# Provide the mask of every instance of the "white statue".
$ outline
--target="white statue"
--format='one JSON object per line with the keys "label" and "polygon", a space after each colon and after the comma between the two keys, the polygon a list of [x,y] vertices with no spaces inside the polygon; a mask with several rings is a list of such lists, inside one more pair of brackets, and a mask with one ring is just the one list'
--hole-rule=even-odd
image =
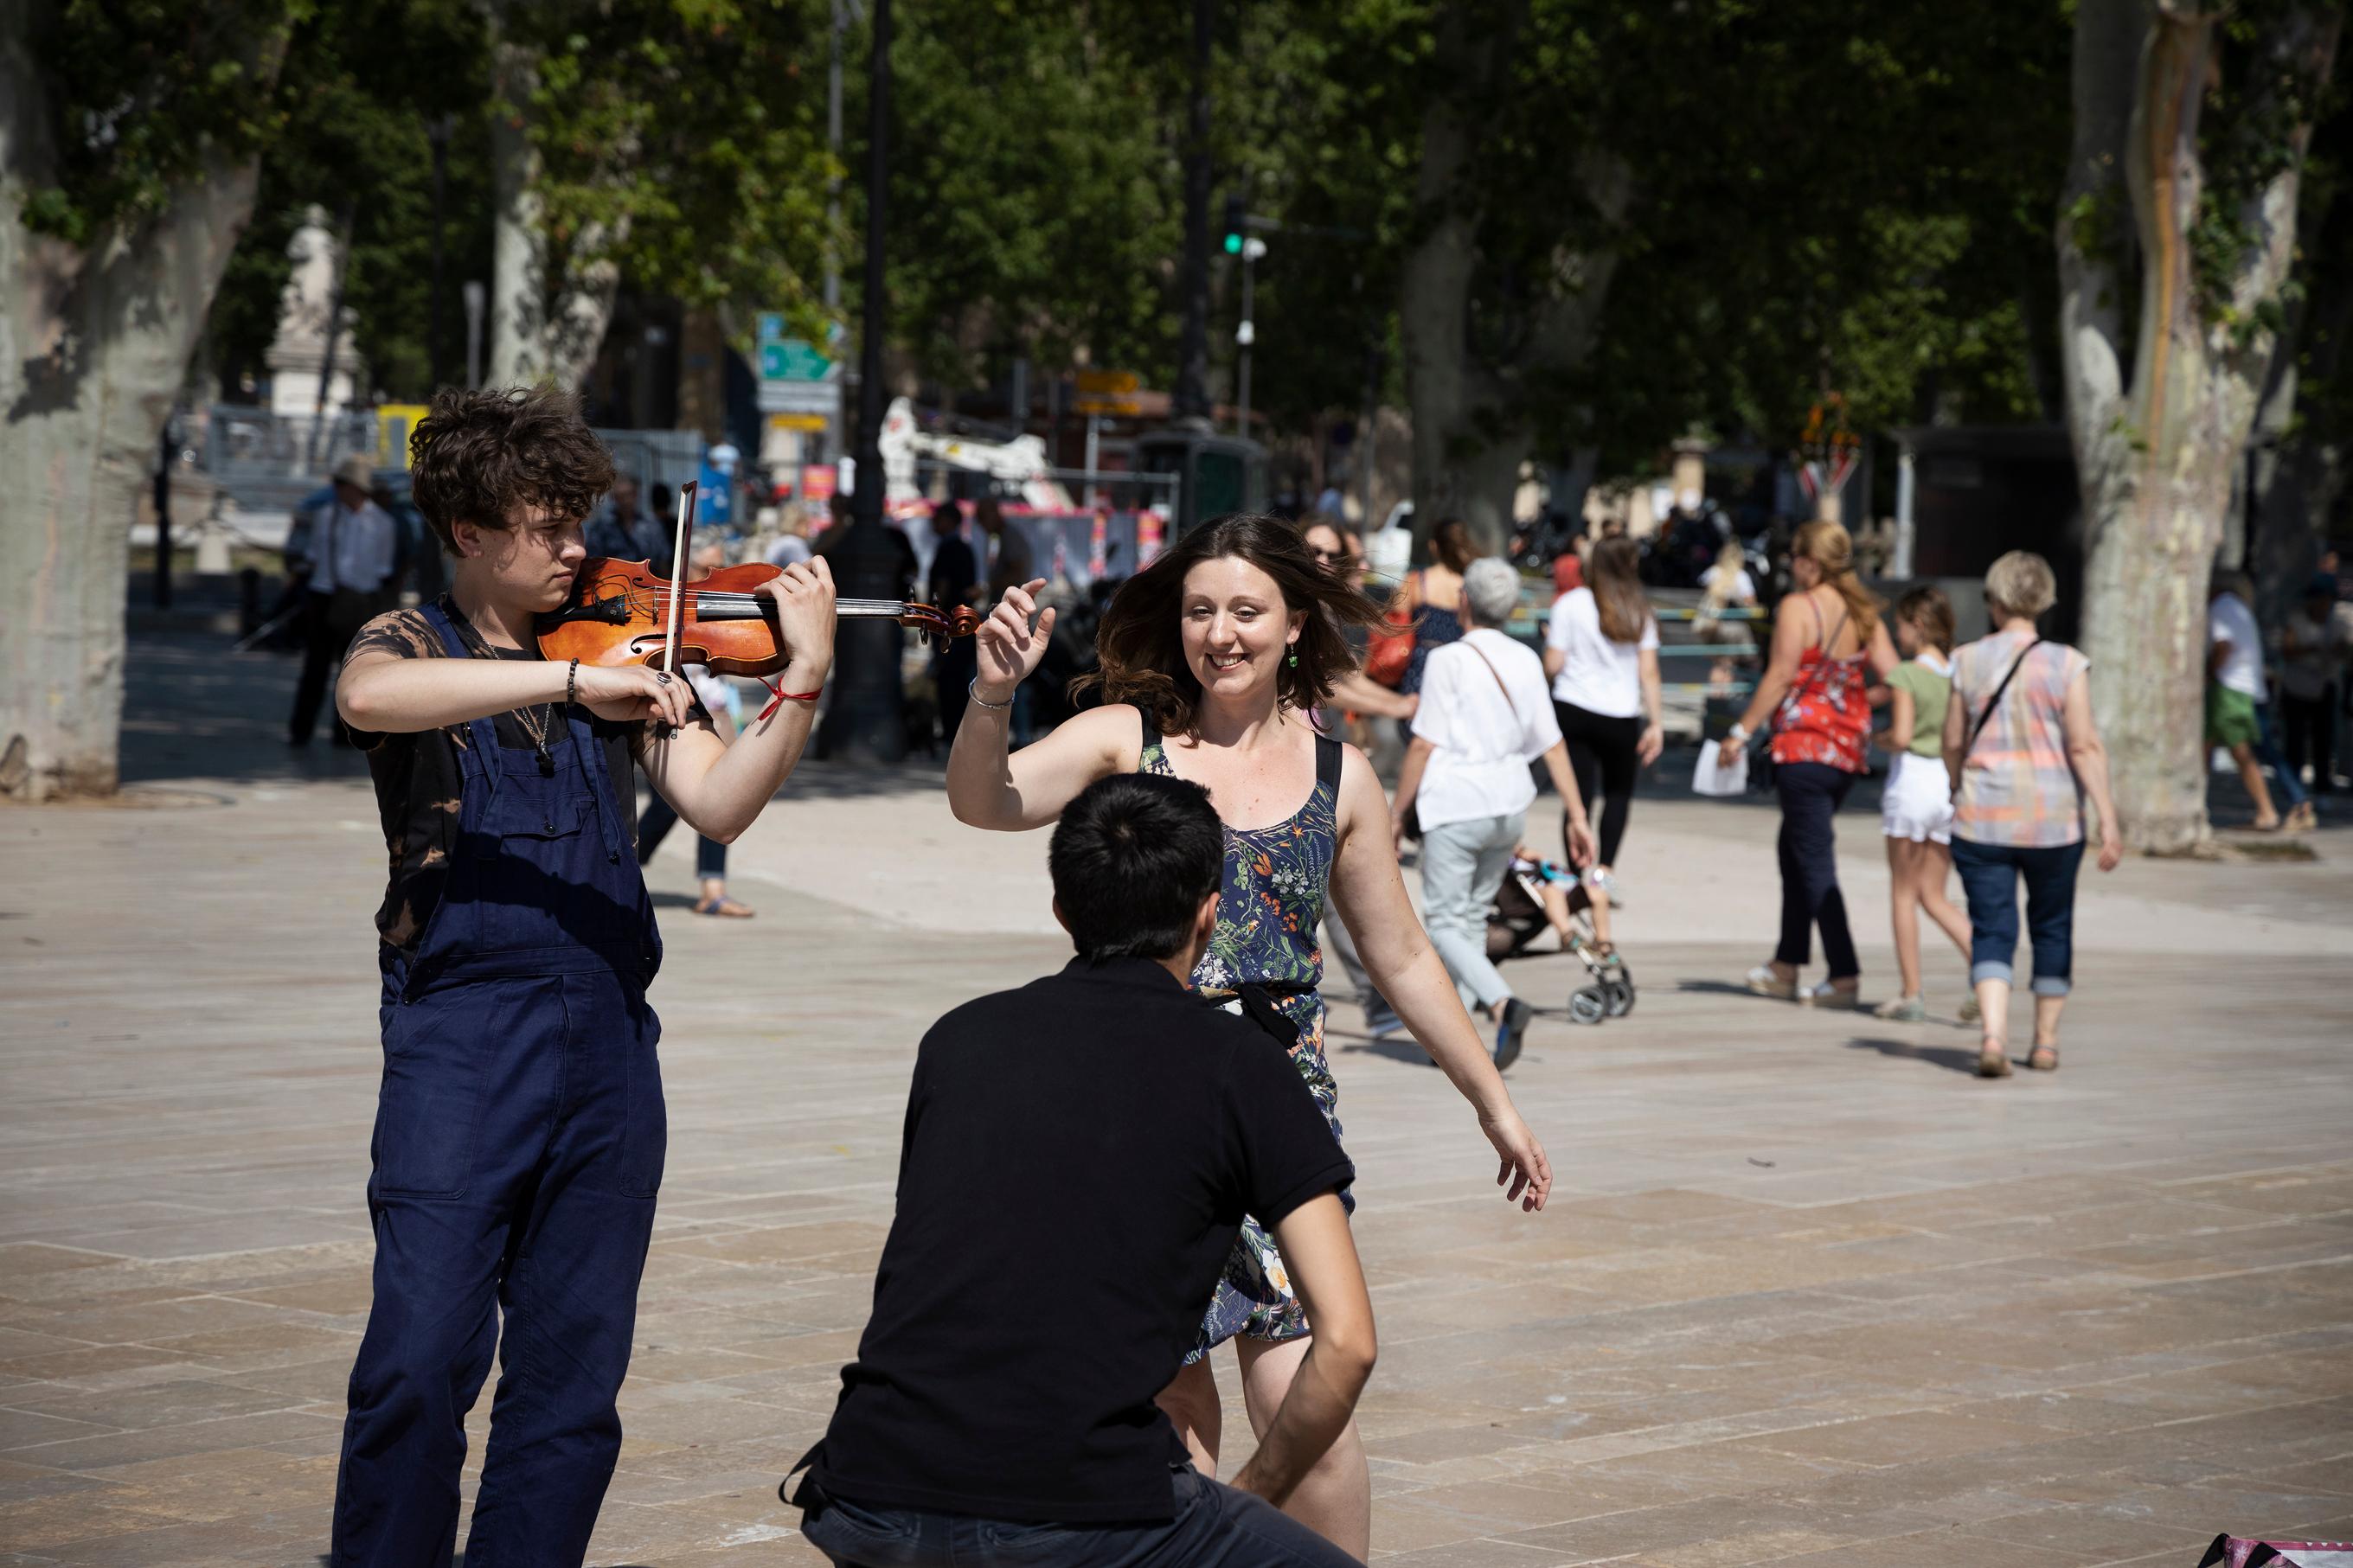
{"label": "white statue", "polygon": [[[265,357],[271,372],[270,407],[274,414],[309,417],[318,411],[321,378],[327,369],[327,326],[336,290],[339,249],[323,208],[313,205],[287,247],[293,268],[282,296],[278,332]],[[350,406],[365,378],[351,330],[356,312],[345,308],[325,407],[332,414]]]}

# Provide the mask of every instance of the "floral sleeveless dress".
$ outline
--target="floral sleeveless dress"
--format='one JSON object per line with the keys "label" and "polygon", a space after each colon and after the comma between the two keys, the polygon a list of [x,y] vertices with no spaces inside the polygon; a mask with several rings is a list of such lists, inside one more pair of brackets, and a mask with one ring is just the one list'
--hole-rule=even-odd
{"label": "floral sleeveless dress", "polygon": [[[1290,1057],[1337,1140],[1336,1086],[1324,1058],[1321,952],[1317,938],[1336,846],[1336,808],[1342,752],[1336,739],[1318,736],[1316,784],[1302,809],[1284,822],[1252,829],[1226,828],[1222,890],[1217,927],[1191,980],[1196,991],[1216,998],[1248,982],[1269,986],[1272,1007],[1298,1031]],[[1190,1364],[1238,1334],[1271,1342],[1298,1338],[1311,1331],[1271,1235],[1254,1217],[1246,1217],[1187,1363]],[[1160,736],[1145,718],[1139,772],[1176,777]],[[1353,1212],[1353,1196],[1344,1191],[1343,1203]]]}

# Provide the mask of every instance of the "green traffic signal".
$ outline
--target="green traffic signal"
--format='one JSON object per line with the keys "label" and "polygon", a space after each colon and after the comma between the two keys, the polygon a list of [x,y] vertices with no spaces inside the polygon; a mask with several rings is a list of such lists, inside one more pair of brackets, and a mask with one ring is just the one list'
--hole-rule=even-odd
{"label": "green traffic signal", "polygon": [[1243,248],[1243,237],[1238,233],[1229,233],[1224,237],[1224,250],[1230,255],[1239,255]]}

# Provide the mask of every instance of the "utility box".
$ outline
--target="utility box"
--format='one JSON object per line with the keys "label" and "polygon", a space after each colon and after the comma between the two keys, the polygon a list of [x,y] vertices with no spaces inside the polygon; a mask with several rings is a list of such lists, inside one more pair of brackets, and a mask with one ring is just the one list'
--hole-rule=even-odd
{"label": "utility box", "polygon": [[1170,538],[1180,537],[1200,522],[1235,511],[1262,511],[1268,504],[1269,482],[1266,450],[1253,440],[1217,434],[1203,422],[1185,422],[1137,436],[1134,444],[1136,468],[1143,473],[1173,475],[1176,481]]}

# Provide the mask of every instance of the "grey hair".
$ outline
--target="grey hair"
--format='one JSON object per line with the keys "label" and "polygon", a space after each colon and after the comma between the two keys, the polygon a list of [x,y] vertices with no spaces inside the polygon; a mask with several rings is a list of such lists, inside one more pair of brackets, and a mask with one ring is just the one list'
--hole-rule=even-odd
{"label": "grey hair", "polygon": [[1462,574],[1464,604],[1479,626],[1492,628],[1504,626],[1518,605],[1521,592],[1519,574],[1509,563],[1498,558],[1487,557],[1471,563]]}

